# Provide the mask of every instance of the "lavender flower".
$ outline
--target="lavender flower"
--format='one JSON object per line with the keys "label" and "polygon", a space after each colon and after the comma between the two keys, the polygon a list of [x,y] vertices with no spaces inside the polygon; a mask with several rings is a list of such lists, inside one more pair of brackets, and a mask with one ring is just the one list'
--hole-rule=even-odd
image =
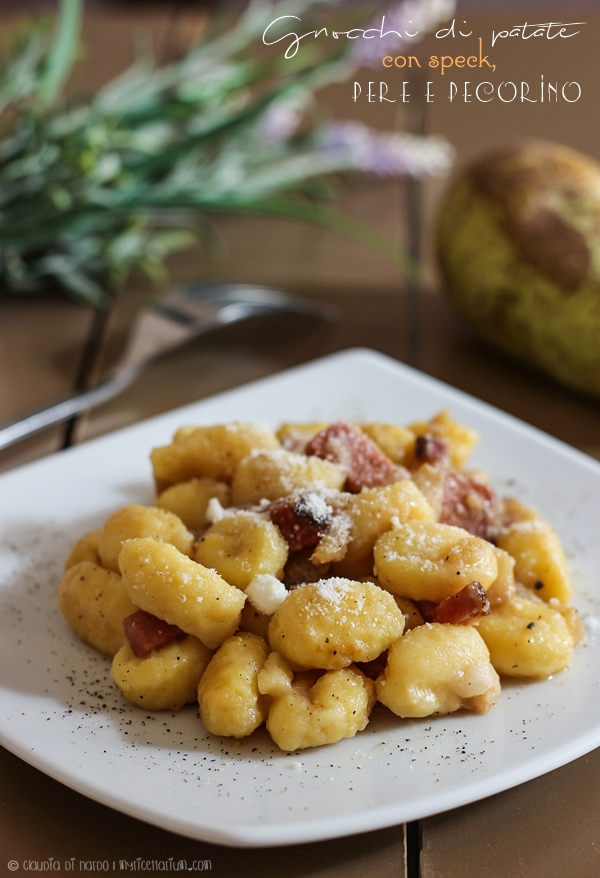
{"label": "lavender flower", "polygon": [[416,178],[443,173],[450,167],[453,157],[452,147],[445,139],[436,137],[420,137],[413,135],[389,132],[377,132],[360,122],[335,122],[322,127],[320,139],[321,150],[330,158],[331,164],[380,177],[409,176]]}
{"label": "lavender flower", "polygon": [[302,119],[303,104],[307,102],[302,100],[287,99],[274,102],[268,107],[260,118],[257,133],[263,144],[271,146],[281,145],[291,137],[297,129]]}
{"label": "lavender flower", "polygon": [[438,25],[447,20],[454,14],[457,0],[405,0],[402,3],[389,7],[371,23],[371,29],[386,35],[382,36],[376,34],[370,37],[357,39],[352,54],[352,60],[359,66],[380,67],[382,56],[401,53],[404,47],[423,38],[425,34],[434,30]]}

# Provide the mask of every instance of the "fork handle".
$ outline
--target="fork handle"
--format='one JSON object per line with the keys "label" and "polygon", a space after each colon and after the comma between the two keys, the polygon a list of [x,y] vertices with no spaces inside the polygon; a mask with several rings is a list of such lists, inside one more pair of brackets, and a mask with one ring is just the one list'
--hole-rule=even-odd
{"label": "fork handle", "polygon": [[65,421],[111,399],[133,382],[140,371],[131,369],[109,378],[89,389],[57,400],[51,404],[32,411],[24,416],[0,425],[0,450],[7,448],[27,437],[35,434],[47,428]]}

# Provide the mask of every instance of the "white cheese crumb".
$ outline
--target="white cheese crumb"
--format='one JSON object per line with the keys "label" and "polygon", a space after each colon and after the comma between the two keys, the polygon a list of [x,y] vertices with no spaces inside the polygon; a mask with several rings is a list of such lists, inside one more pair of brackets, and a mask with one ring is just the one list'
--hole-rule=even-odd
{"label": "white cheese crumb", "polygon": [[590,643],[595,644],[597,641],[600,634],[600,620],[597,616],[591,615],[583,615],[582,620]]}
{"label": "white cheese crumb", "polygon": [[344,595],[348,593],[352,588],[352,583],[348,580],[338,577],[334,577],[324,580],[320,580],[315,584],[318,595],[326,601],[339,606],[343,599]]}
{"label": "white cheese crumb", "polygon": [[214,524],[221,520],[225,517],[225,510],[217,497],[212,497],[207,504],[206,515],[207,520],[212,524]]}
{"label": "white cheese crumb", "polygon": [[288,591],[283,583],[275,577],[270,574],[260,574],[253,579],[246,589],[246,595],[255,608],[261,613],[272,615],[288,595]]}
{"label": "white cheese crumb", "polygon": [[323,497],[314,491],[305,491],[300,494],[298,501],[298,505],[302,512],[316,522],[326,522],[330,519],[332,512],[332,507],[327,504]]}

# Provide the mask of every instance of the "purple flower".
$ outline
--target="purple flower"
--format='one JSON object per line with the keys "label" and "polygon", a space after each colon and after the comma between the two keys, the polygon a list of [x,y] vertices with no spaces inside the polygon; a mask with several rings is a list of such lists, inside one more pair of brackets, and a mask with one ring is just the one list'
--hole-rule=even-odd
{"label": "purple flower", "polygon": [[280,100],[271,104],[262,115],[259,123],[258,132],[259,137],[265,144],[274,146],[284,143],[297,129],[302,117],[301,109],[297,100]]}
{"label": "purple flower", "polygon": [[441,137],[422,137],[406,134],[374,131],[362,123],[349,121],[332,123],[322,127],[320,135],[321,149],[333,164],[337,164],[340,169],[355,170],[380,177],[406,176],[417,177],[440,174],[448,169],[452,162],[453,156],[452,147]]}

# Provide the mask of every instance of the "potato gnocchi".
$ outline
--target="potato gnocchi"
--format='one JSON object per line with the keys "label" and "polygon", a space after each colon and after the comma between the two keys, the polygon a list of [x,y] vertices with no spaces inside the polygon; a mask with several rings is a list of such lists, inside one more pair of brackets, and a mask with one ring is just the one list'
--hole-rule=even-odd
{"label": "potato gnocchi", "polygon": [[289,752],[339,741],[363,731],[377,702],[400,718],[423,717],[463,710],[486,714],[501,696],[501,677],[544,679],[567,668],[584,630],[574,606],[565,555],[553,527],[515,498],[499,498],[484,473],[465,469],[479,436],[444,411],[429,420],[404,426],[384,423],[284,423],[277,432],[264,425],[239,423],[178,429],[171,443],[151,451],[157,498],[154,506],[129,505],[115,511],[100,528],[83,535],[72,548],[59,589],[59,607],[74,631],[90,645],[112,657],[111,676],[124,698],[146,710],[177,710],[196,701],[204,729],[217,736],[247,737],[263,724],[279,748]]}

